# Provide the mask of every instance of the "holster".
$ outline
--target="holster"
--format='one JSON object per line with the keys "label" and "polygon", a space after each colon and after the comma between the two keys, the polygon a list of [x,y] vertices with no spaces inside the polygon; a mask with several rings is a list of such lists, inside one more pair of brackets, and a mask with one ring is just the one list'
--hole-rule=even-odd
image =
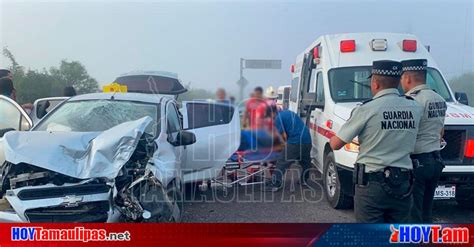
{"label": "holster", "polygon": [[422,165],[419,161],[419,159],[415,158],[411,158],[412,164],[414,170],[422,166]]}
{"label": "holster", "polygon": [[383,172],[383,179],[382,186],[386,193],[393,197],[398,199],[402,199],[406,198],[412,194],[413,188],[413,175],[411,170],[404,171],[400,168],[396,167],[386,167]]}
{"label": "holster", "polygon": [[445,164],[443,160],[439,151],[434,151],[434,152],[418,154],[415,154],[410,156],[412,161],[413,167],[413,169],[416,169],[422,167],[426,165],[436,165],[433,163],[437,163],[441,168],[445,168]]}
{"label": "holster", "polygon": [[408,197],[412,194],[413,188],[413,175],[411,170],[403,170],[397,167],[387,167],[382,171],[369,173],[365,173],[365,164],[356,163],[354,166],[353,179],[353,183],[356,185],[367,185],[369,181],[375,181],[379,183],[387,194],[395,198],[399,199],[403,199]]}
{"label": "holster", "polygon": [[433,157],[439,164],[443,169],[445,166],[444,160],[442,158],[440,151],[436,151],[432,152]]}
{"label": "holster", "polygon": [[367,183],[367,177],[365,173],[365,165],[363,164],[357,163],[354,165],[353,180],[353,184],[356,185],[366,185]]}

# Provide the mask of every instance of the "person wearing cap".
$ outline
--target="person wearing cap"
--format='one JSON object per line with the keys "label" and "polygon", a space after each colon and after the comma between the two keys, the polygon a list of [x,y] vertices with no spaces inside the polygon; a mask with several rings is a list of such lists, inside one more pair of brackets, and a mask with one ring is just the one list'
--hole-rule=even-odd
{"label": "person wearing cap", "polygon": [[409,155],[414,151],[418,128],[422,113],[422,107],[411,98],[399,94],[398,88],[402,71],[402,66],[400,62],[385,60],[373,62],[371,80],[371,91],[374,97],[353,109],[350,117],[335,136],[331,138],[330,145],[333,150],[338,150],[348,143],[355,142],[356,137],[360,145],[353,175],[355,184],[354,209],[357,222],[371,223],[396,222],[400,223],[409,221],[409,209],[412,202],[411,190],[412,186],[412,162]]}
{"label": "person wearing cap", "polygon": [[447,108],[446,101],[426,84],[427,64],[427,59],[414,59],[402,61],[402,67],[403,73],[401,79],[401,85],[406,95],[413,97],[417,102],[423,106],[423,113],[420,124],[414,151],[411,157],[413,161],[414,169],[413,204],[411,210],[411,216],[413,221],[419,223],[432,223],[432,213],[433,199],[436,187],[444,166],[440,153],[443,133],[445,116]]}
{"label": "person wearing cap", "polygon": [[[265,112],[268,113],[268,108],[274,106],[276,106],[277,95],[273,87],[269,86],[265,91],[264,96],[264,103],[259,106],[259,107],[264,108],[260,110]],[[273,118],[269,114],[265,114],[265,117],[262,119],[263,123],[263,128],[266,128],[268,131],[272,132],[274,128]]]}

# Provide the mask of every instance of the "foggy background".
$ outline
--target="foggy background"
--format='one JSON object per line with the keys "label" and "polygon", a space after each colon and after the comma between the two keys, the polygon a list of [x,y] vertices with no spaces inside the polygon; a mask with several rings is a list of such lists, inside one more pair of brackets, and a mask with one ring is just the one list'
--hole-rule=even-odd
{"label": "foggy background", "polygon": [[[103,84],[112,82],[118,75],[134,70],[160,70],[176,72],[185,84],[191,81],[191,87],[214,90],[218,87],[224,87],[233,95],[238,96],[236,82],[239,78],[239,59],[282,59],[282,70],[245,70],[244,75],[251,83],[246,87],[247,92],[255,86],[277,86],[290,84],[289,68],[297,56],[319,36],[324,34],[354,32],[399,32],[416,34],[424,44],[431,45],[431,52],[446,77],[450,78],[474,71],[473,58],[473,1],[182,1],[178,2],[144,1],[135,2],[129,1],[12,1],[0,0],[0,47],[7,47],[15,56],[17,61],[26,68],[42,70],[57,66],[62,59],[80,61],[86,68],[89,74]],[[9,61],[1,56],[0,67],[10,67]]]}

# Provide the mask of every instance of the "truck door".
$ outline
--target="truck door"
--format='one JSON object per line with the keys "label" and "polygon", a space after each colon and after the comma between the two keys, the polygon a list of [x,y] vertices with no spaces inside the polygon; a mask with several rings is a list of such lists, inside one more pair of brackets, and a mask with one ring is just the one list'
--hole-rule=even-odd
{"label": "truck door", "polygon": [[321,126],[325,126],[325,124],[328,120],[324,111],[325,100],[324,87],[324,83],[322,70],[318,68],[319,69],[313,69],[312,75],[312,79],[311,84],[315,93],[315,104],[317,107],[311,112],[310,119],[310,128],[311,130],[313,147],[311,155],[313,159],[317,160],[317,165],[322,171],[323,149],[325,140],[319,135],[318,128],[321,128]]}
{"label": "truck door", "polygon": [[0,96],[0,137],[2,137],[4,133],[10,130],[14,130],[21,131],[30,129],[32,125],[32,121],[26,112],[16,102],[9,98],[4,96]]}
{"label": "truck door", "polygon": [[190,182],[206,180],[216,177],[221,171],[229,157],[237,150],[240,144],[240,123],[239,112],[234,106],[227,104],[204,102],[206,101],[195,101],[193,102],[183,102],[182,112],[184,128],[195,134],[196,138],[196,142],[186,148],[186,162],[183,168],[184,180],[185,183]]}
{"label": "truck door", "polygon": [[312,106],[314,105],[314,100],[315,96],[314,92],[311,92],[311,83],[312,72],[316,66],[313,61],[313,57],[311,53],[304,54],[305,55],[301,71],[301,76],[298,95],[298,112],[297,112],[300,117],[304,117],[307,121],[309,117],[308,113],[312,110]]}

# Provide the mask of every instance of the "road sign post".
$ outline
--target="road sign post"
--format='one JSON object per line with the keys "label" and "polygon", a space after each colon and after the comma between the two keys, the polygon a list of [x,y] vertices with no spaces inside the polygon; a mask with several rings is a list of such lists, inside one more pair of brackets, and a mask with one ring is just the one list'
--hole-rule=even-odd
{"label": "road sign post", "polygon": [[244,69],[281,69],[281,60],[256,59],[246,59],[240,58],[240,78],[238,82],[237,83],[239,86],[240,101],[242,101],[244,98],[243,94],[245,86],[248,84],[248,81],[244,78],[243,73]]}

